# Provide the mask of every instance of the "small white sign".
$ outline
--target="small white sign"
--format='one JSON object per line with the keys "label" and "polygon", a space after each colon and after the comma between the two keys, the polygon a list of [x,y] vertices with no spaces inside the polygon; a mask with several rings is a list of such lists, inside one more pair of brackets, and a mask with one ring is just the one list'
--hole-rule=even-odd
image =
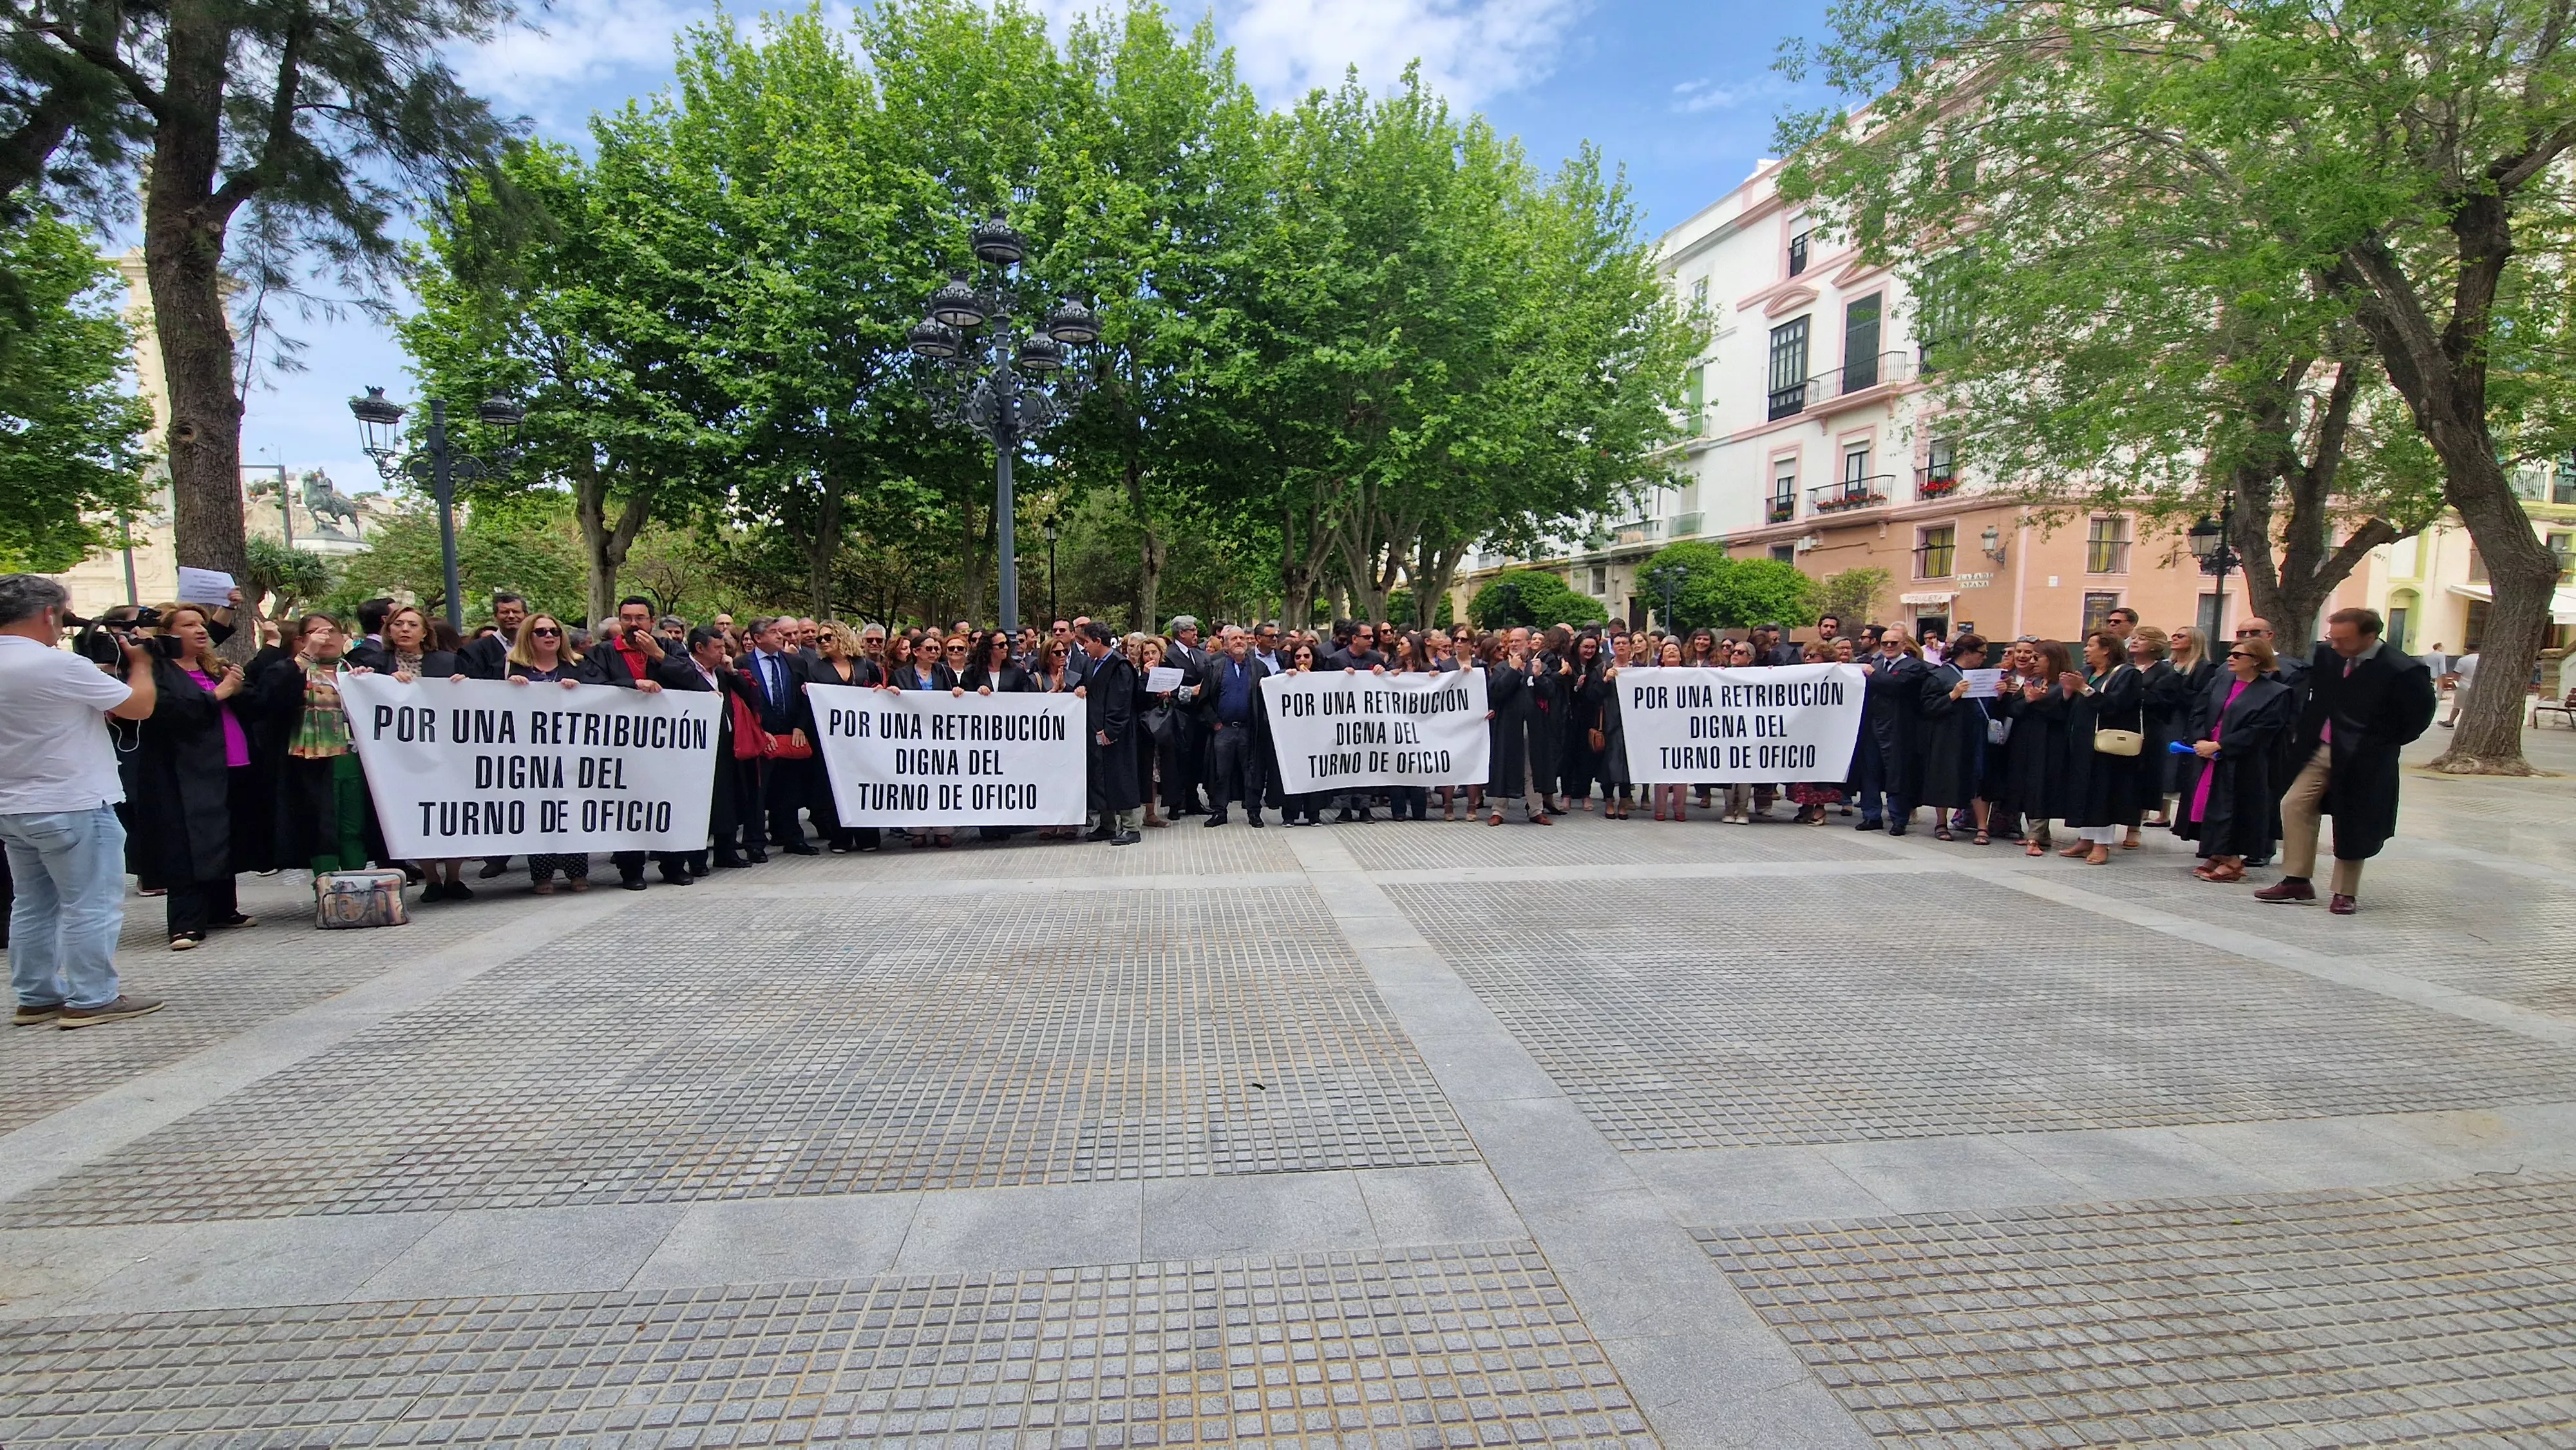
{"label": "small white sign", "polygon": [[2000,668],[1967,669],[1961,672],[1968,686],[1963,698],[1975,699],[1996,698],[2000,692],[2000,680],[2003,672]]}
{"label": "small white sign", "polygon": [[180,566],[177,571],[177,599],[181,602],[222,607],[229,605],[231,592],[237,587],[234,578],[226,572]]}
{"label": "small white sign", "polygon": [[1148,671],[1146,687],[1148,693],[1159,694],[1179,689],[1184,681],[1185,672],[1181,667],[1158,665]]}

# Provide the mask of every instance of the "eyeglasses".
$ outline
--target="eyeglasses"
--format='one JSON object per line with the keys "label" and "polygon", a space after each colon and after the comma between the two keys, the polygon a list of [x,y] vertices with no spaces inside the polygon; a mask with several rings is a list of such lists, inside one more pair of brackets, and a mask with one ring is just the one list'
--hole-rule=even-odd
{"label": "eyeglasses", "polygon": [[532,637],[560,637],[562,631],[553,627],[540,627],[530,630]]}
{"label": "eyeglasses", "polygon": [[951,645],[946,647],[946,652],[952,654],[965,654],[969,652],[967,646],[961,645]]}
{"label": "eyeglasses", "polygon": [[2230,651],[2225,658],[2230,660],[2241,659],[2253,659],[2258,658],[2248,652],[2242,651]]}

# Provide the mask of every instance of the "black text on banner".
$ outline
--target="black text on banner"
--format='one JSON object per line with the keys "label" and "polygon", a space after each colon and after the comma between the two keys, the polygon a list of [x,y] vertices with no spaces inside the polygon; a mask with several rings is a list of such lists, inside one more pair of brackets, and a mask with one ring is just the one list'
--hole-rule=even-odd
{"label": "black text on banner", "polygon": [[1379,674],[1333,671],[1273,675],[1262,680],[1280,787],[1284,793],[1297,794],[1390,785],[1439,785],[1486,780],[1490,743],[1484,674],[1470,670],[1439,674]]}
{"label": "black text on banner", "polygon": [[846,826],[1071,825],[1083,823],[1087,808],[1086,701],[1069,694],[952,694],[942,691],[899,691],[819,684],[807,687],[840,821]]}
{"label": "black text on banner", "polygon": [[624,851],[697,851],[706,847],[721,698],[715,694],[640,691],[599,686],[420,679],[406,683],[384,674],[342,674],[337,682],[390,854],[399,860]]}
{"label": "black text on banner", "polygon": [[1771,668],[1630,668],[1616,678],[1630,779],[1637,784],[1836,782],[1845,777],[1859,729],[1865,676],[1856,664],[1809,664]]}

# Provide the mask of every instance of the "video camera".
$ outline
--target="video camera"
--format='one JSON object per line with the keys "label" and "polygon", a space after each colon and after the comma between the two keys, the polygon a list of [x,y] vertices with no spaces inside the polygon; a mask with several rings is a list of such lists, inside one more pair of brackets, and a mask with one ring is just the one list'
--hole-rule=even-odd
{"label": "video camera", "polygon": [[[124,617],[100,620],[84,619],[66,612],[62,620],[64,627],[78,631],[74,637],[74,652],[106,668],[121,669],[125,662],[124,645],[135,631],[158,628],[163,618],[159,610],[145,606]],[[178,641],[155,638],[146,642],[153,652],[168,658],[176,658]]]}

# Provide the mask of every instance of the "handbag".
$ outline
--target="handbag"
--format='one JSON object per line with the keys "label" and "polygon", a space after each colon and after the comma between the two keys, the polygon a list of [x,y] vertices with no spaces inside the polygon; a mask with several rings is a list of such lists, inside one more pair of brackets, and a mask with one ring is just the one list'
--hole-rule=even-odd
{"label": "handbag", "polygon": [[1587,730],[1587,743],[1590,750],[1597,753],[1606,751],[1606,734],[1602,729],[1595,727]]}
{"label": "handbag", "polygon": [[2135,757],[2141,753],[2144,739],[2142,732],[2118,729],[2096,728],[2093,737],[2093,751],[2098,754],[2128,757]]}
{"label": "handbag", "polygon": [[318,929],[338,929],[402,925],[408,921],[403,895],[406,876],[401,870],[363,869],[320,873],[315,880]]}
{"label": "handbag", "polygon": [[1156,705],[1145,712],[1142,721],[1147,737],[1159,743],[1169,743],[1173,738],[1178,726],[1177,710],[1167,705]]}
{"label": "handbag", "polygon": [[810,740],[800,744],[792,733],[782,734],[770,733],[766,735],[767,746],[764,753],[771,759],[788,760],[802,760],[811,758],[813,754]]}
{"label": "handbag", "polygon": [[1986,732],[1988,743],[1996,745],[2002,745],[2008,743],[2015,722],[2010,718],[1998,718],[1990,717],[1986,723]]}

